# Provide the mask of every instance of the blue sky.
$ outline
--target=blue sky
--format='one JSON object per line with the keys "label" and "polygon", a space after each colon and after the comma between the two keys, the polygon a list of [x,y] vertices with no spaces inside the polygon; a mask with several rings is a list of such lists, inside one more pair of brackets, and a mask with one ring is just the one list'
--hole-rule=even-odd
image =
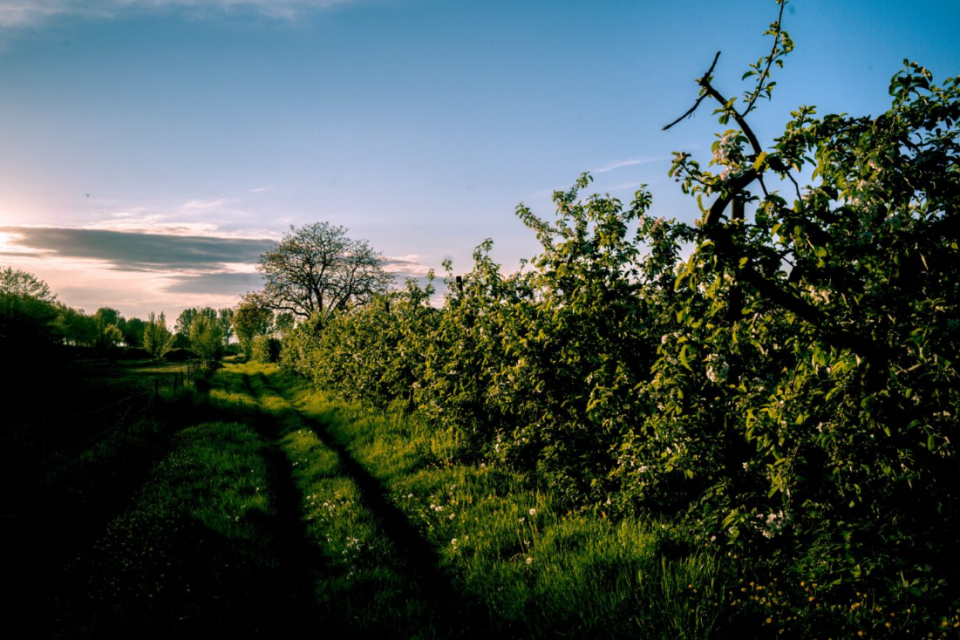
{"label": "blue sky", "polygon": [[[717,126],[706,110],[667,133],[659,129],[693,104],[696,79],[722,49],[716,84],[728,95],[742,92],[741,73],[770,47],[762,33],[778,10],[772,0],[705,1],[341,0],[0,0],[0,263],[28,270],[47,280],[65,303],[92,311],[106,304],[134,316],[161,309],[174,317],[185,305],[234,305],[240,292],[257,287],[251,256],[292,226],[323,220],[345,226],[388,256],[397,274],[419,276],[449,257],[458,271],[468,269],[471,249],[487,237],[495,241],[494,255],[509,271],[536,252],[536,239],[514,216],[515,205],[524,201],[542,216],[552,216],[551,191],[568,187],[582,171],[594,172],[594,190],[628,199],[641,182],[651,185],[655,213],[690,221],[697,209],[666,176],[671,150],[685,150],[706,158]],[[755,129],[769,142],[798,104],[815,104],[824,112],[878,113],[886,108],[888,81],[906,57],[928,66],[939,80],[960,72],[960,1],[794,0],[784,20],[798,47],[777,77],[775,97],[754,114]],[[136,251],[152,251],[150,260],[133,259]]]}

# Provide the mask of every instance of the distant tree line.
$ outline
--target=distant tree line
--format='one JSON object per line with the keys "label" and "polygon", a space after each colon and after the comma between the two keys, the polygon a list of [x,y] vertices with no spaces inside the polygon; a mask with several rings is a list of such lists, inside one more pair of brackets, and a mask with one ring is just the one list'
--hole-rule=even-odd
{"label": "distant tree line", "polygon": [[393,278],[384,268],[384,258],[365,241],[348,238],[344,227],[318,223],[292,228],[274,250],[262,254],[258,266],[266,282],[263,290],[246,294],[236,308],[191,307],[183,310],[170,328],[164,313],[150,313],[146,319],[125,317],[116,308],[100,307],[92,315],[61,303],[44,282],[31,273],[9,267],[0,271],[0,340],[20,343],[24,346],[42,344],[92,348],[104,353],[119,347],[145,357],[194,357],[207,362],[217,361],[230,352],[260,361],[277,362],[282,338],[292,331],[299,320],[324,324],[338,314],[357,307],[386,292]]}
{"label": "distant tree line", "polygon": [[[218,361],[228,352],[237,351],[231,340],[235,334],[233,323],[236,310],[231,308],[198,307],[185,309],[179,316],[172,330],[168,327],[165,314],[151,312],[145,320],[137,317],[125,318],[119,310],[109,307],[100,307],[92,314],[70,307],[59,301],[46,282],[23,270],[7,267],[0,270],[0,341],[17,347],[20,351],[55,345],[88,348],[104,353],[121,348],[143,357],[160,358],[177,349],[183,351],[185,357],[195,357],[203,361]],[[272,321],[263,327],[257,326],[250,339],[273,328]]]}

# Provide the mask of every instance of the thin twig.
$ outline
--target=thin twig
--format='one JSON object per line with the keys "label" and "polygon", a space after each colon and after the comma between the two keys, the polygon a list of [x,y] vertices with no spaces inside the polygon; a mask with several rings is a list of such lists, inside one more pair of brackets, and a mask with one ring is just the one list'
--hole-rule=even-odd
{"label": "thin twig", "polygon": [[[693,114],[705,98],[707,94],[703,93],[691,108],[681,116],[669,124],[664,126],[662,130],[668,130],[680,122]],[[719,50],[716,54],[712,64],[706,73],[702,78],[698,79],[698,83],[702,86],[703,81],[709,79],[721,54]]]}
{"label": "thin twig", "polygon": [[766,198],[769,198],[769,193],[764,181],[763,176],[762,174],[758,176],[758,181],[764,194]]}
{"label": "thin twig", "polygon": [[742,115],[744,117],[751,111],[755,103],[762,91],[763,83],[768,77],[776,51],[782,32],[782,17],[786,4],[786,0],[780,2],[780,9],[777,21],[777,32],[771,52],[768,58],[767,65],[763,73],[760,77],[760,81],[752,99],[748,104]]}
{"label": "thin twig", "polygon": [[799,185],[792,175],[789,171],[789,169],[785,169],[784,174],[793,184],[796,194],[798,200],[803,199],[801,194]]}

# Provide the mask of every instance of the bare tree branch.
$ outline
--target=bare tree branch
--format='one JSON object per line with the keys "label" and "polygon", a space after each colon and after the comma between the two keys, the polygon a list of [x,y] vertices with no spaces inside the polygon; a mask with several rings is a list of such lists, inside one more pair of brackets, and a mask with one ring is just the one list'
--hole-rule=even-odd
{"label": "bare tree branch", "polygon": [[[695,112],[703,100],[707,97],[707,93],[702,93],[691,108],[681,116],[661,129],[665,131],[668,130],[680,122],[689,117]],[[722,52],[718,51],[715,56],[714,60],[707,72],[697,81],[703,87],[703,81],[709,79]]]}
{"label": "bare tree branch", "polygon": [[257,267],[265,278],[264,290],[258,293],[258,299],[266,308],[288,311],[302,318],[308,318],[316,312],[325,317],[339,310],[367,301],[373,294],[386,291],[392,281],[392,276],[383,269],[383,256],[371,248],[367,241],[348,239],[345,228],[324,223],[315,223],[298,229],[293,227],[284,237],[276,249],[262,254]]}

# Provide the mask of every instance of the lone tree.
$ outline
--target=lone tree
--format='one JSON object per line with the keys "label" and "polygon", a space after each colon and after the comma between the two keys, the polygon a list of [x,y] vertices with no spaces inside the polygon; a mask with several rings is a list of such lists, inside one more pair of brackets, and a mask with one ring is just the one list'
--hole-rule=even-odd
{"label": "lone tree", "polygon": [[266,282],[263,290],[246,296],[248,301],[278,312],[287,312],[304,319],[316,314],[323,322],[333,313],[367,301],[375,294],[385,292],[394,278],[384,270],[383,255],[373,250],[366,241],[349,239],[346,235],[347,229],[322,222],[291,229],[283,238],[277,248],[260,256],[258,267]]}
{"label": "lone tree", "polygon": [[167,328],[165,315],[162,311],[158,317],[156,313],[151,312],[145,325],[143,339],[143,348],[147,350],[153,358],[157,359],[161,358],[164,354],[172,348],[175,337]]}
{"label": "lone tree", "polygon": [[216,316],[212,317],[208,314],[200,312],[194,315],[188,330],[191,347],[204,363],[215,362],[222,358],[223,346],[223,332]]}

